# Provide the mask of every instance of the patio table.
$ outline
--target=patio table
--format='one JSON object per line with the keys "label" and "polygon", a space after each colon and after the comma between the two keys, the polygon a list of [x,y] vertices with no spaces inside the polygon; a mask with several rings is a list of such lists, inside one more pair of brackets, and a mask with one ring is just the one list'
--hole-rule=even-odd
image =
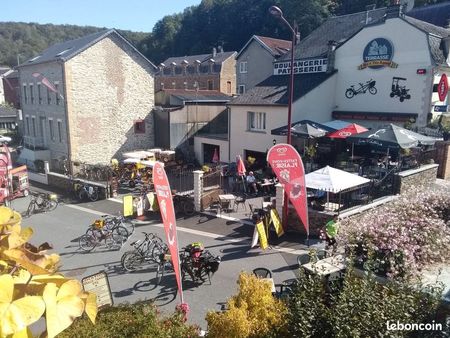
{"label": "patio table", "polygon": [[218,196],[220,204],[222,209],[226,211],[229,211],[233,209],[234,205],[233,205],[236,198],[236,196],[231,194],[224,194]]}
{"label": "patio table", "polygon": [[326,276],[335,273],[339,272],[346,269],[345,257],[342,255],[337,255],[325,258],[316,262],[308,263],[301,266],[308,271],[316,274],[322,276]]}

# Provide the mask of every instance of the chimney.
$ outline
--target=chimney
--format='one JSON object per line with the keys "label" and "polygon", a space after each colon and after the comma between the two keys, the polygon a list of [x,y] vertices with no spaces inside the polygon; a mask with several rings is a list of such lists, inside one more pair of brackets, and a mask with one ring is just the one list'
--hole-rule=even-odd
{"label": "chimney", "polygon": [[403,6],[399,4],[396,3],[399,1],[394,1],[395,4],[388,6],[386,10],[386,19],[397,18],[403,15],[402,8]]}
{"label": "chimney", "polygon": [[213,58],[216,57],[217,53],[217,51],[215,47],[214,47],[212,51],[212,56]]}
{"label": "chimney", "polygon": [[333,40],[331,40],[328,42],[327,61],[327,71],[325,72],[329,73],[333,72],[335,68],[334,69],[335,59],[335,51],[337,46],[337,42]]}

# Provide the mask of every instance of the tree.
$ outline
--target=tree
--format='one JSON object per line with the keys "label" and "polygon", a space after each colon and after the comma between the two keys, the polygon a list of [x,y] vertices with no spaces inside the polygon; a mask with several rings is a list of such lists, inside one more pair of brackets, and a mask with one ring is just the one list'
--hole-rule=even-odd
{"label": "tree", "polygon": [[45,253],[51,247],[46,243],[36,247],[28,242],[34,231],[30,228],[22,228],[20,224],[21,218],[20,214],[5,207],[0,207],[0,337],[33,337],[28,327],[45,315],[47,337],[53,338],[72,324],[74,319],[85,313],[94,324],[97,312],[96,294],[82,292],[82,287],[79,281],[66,278],[62,275],[56,273],[59,263],[59,255]]}

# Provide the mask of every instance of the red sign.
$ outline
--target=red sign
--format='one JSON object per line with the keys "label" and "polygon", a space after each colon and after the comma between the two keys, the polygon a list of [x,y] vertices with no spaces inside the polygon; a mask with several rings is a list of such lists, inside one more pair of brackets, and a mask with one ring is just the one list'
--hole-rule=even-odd
{"label": "red sign", "polygon": [[280,182],[283,186],[289,198],[306,229],[307,234],[309,235],[309,227],[308,214],[307,199],[304,167],[300,156],[293,146],[287,144],[276,144],[268,152],[267,157],[267,161],[271,167]]}
{"label": "red sign", "polygon": [[439,100],[444,102],[448,92],[448,83],[446,74],[442,74],[441,78],[438,85],[438,90]]}
{"label": "red sign", "polygon": [[181,279],[178,247],[175,215],[172,195],[168,179],[162,163],[156,162],[153,168],[153,182],[158,201],[167,240],[175,273],[182,304],[183,304],[183,296]]}

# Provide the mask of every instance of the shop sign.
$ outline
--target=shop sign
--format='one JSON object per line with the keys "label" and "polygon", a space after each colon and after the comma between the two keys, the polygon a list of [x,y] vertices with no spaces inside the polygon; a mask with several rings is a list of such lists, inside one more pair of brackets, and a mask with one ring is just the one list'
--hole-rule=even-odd
{"label": "shop sign", "polygon": [[100,309],[106,306],[113,306],[113,300],[107,275],[103,270],[101,272],[88,276],[82,279],[82,283],[83,287],[86,292],[90,292],[96,294],[97,298],[97,304]]}
{"label": "shop sign", "polygon": [[445,112],[443,113],[447,112],[448,106],[446,105],[435,105],[434,108],[434,112]]}
{"label": "shop sign", "polygon": [[392,43],[388,40],[384,38],[376,38],[369,42],[364,49],[363,54],[363,63],[357,67],[359,70],[367,68],[376,69],[380,69],[384,67],[397,68],[398,64],[392,61],[394,51]]}
{"label": "shop sign", "polygon": [[439,99],[440,101],[444,101],[447,95],[448,91],[448,83],[446,74],[442,74],[441,78],[438,85],[438,93]]}
{"label": "shop sign", "polygon": [[[326,57],[321,59],[299,60],[294,61],[294,74],[311,73],[315,73],[326,72],[327,68],[327,61]],[[290,74],[290,61],[285,62],[278,62],[274,64],[274,75],[286,75]]]}

